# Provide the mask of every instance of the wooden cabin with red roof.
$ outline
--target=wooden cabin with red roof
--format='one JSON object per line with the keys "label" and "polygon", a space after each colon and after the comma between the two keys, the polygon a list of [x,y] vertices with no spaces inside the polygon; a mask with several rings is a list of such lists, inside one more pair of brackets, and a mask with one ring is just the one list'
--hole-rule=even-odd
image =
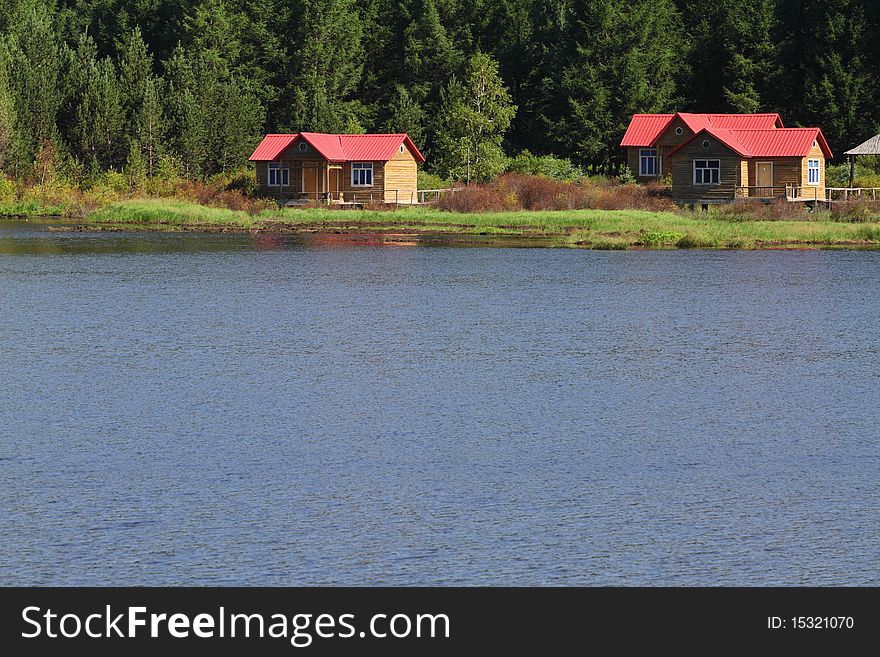
{"label": "wooden cabin with red roof", "polygon": [[832,153],[820,128],[785,128],[779,114],[699,114],[679,113],[672,115],[634,115],[621,144],[627,151],[628,164],[640,182],[655,180],[668,173],[672,178],[672,198],[679,204],[705,205],[749,197],[767,199],[780,197],[800,201],[825,200],[825,161]]}
{"label": "wooden cabin with red roof", "polygon": [[297,201],[313,201],[347,203],[379,202],[409,204],[417,202],[417,168],[425,159],[407,134],[332,134],[303,132],[292,134],[270,134],[263,139],[249,159],[255,163],[259,191],[282,202]]}

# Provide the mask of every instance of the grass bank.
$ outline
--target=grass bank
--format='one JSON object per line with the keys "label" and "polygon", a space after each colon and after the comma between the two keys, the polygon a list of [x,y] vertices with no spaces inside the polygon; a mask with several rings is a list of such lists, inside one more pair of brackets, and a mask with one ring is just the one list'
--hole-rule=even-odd
{"label": "grass bank", "polygon": [[604,249],[646,248],[737,248],[742,249],[800,247],[880,247],[880,222],[848,223],[829,220],[826,213],[816,220],[780,221],[745,220],[740,216],[733,220],[719,213],[700,213],[684,214],[638,210],[580,210],[480,212],[471,213],[451,212],[423,207],[393,210],[342,210],[322,208],[298,209],[288,208],[263,210],[253,214],[242,210],[208,207],[184,201],[162,199],[116,202],[93,212],[79,223],[93,227],[135,227],[178,230],[233,230],[295,232],[390,232],[554,238],[556,245]]}

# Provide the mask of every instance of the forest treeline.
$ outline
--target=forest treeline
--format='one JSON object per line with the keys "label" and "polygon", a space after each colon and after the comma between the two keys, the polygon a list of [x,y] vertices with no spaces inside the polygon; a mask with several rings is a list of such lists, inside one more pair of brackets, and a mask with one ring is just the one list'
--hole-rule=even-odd
{"label": "forest treeline", "polygon": [[408,132],[428,158],[428,167],[445,177],[462,177],[466,160],[482,178],[503,168],[505,153],[553,154],[581,166],[608,167],[620,163],[619,141],[632,113],[683,110],[721,112],[779,111],[788,126],[819,125],[837,154],[869,137],[880,125],[880,2],[872,0],[363,0],[0,0],[0,167],[10,177],[34,180],[59,172],[76,182],[108,170],[136,171],[147,177],[169,169],[194,179],[239,168],[265,132],[312,131],[343,132],[382,131]]}

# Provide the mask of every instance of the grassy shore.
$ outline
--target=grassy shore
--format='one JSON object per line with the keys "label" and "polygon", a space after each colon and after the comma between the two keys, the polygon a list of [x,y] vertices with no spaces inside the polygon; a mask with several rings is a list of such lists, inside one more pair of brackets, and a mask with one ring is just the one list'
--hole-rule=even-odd
{"label": "grassy shore", "polygon": [[93,228],[141,228],[175,230],[222,230],[312,232],[426,233],[433,234],[531,237],[551,238],[555,245],[602,249],[651,248],[822,248],[850,246],[880,248],[880,223],[850,223],[829,221],[826,214],[815,220],[791,221],[735,221],[713,213],[684,214],[630,210],[517,211],[513,212],[466,213],[446,212],[425,207],[403,208],[392,211],[282,208],[266,210],[256,214],[167,199],[116,202],[93,212],[77,222]]}

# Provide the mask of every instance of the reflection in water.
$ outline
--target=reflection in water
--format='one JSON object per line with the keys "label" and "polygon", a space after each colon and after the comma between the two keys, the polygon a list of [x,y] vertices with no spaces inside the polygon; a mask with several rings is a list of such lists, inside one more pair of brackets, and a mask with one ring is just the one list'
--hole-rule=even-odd
{"label": "reflection in water", "polygon": [[0,584],[877,584],[880,366],[880,252],[598,252],[567,250],[430,248],[458,243],[419,238],[422,248],[383,248],[345,236],[208,235],[180,233],[47,233],[41,225],[0,223],[0,355]]}

